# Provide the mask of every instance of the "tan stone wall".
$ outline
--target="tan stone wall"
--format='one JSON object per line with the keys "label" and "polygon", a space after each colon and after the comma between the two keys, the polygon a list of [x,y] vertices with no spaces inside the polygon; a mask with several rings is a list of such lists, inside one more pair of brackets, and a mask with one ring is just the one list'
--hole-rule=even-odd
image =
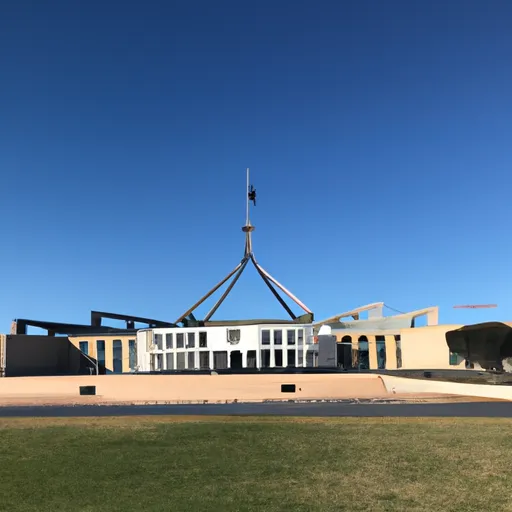
{"label": "tan stone wall", "polygon": [[450,352],[446,340],[446,332],[461,327],[461,325],[438,325],[418,328],[404,329],[400,331],[401,340],[403,369],[465,369],[465,363],[463,359],[458,365],[450,365]]}
{"label": "tan stone wall", "polygon": [[[369,398],[387,396],[381,377],[376,375],[347,375],[326,374],[322,375],[196,375],[115,375],[56,377],[25,377],[0,379],[0,401],[18,398],[79,398],[79,386],[96,385],[99,398],[108,401],[214,401],[237,400],[243,401],[275,399]],[[296,393],[281,393],[281,384],[296,384]]]}

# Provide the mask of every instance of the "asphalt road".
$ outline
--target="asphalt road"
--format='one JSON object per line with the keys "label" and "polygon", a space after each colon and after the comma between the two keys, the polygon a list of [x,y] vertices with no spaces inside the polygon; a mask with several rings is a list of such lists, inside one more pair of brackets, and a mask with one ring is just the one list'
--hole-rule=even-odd
{"label": "asphalt road", "polygon": [[0,407],[0,417],[82,417],[156,415],[256,415],[334,417],[481,417],[508,418],[512,417],[512,402],[433,403],[411,404],[379,404],[333,403],[275,403],[182,405],[100,406],[34,406]]}

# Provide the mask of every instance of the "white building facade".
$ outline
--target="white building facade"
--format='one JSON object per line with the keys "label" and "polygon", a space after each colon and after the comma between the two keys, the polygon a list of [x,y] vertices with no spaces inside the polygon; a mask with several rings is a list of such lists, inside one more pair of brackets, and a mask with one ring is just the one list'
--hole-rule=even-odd
{"label": "white building facade", "polygon": [[311,367],[316,365],[317,360],[318,346],[314,342],[312,324],[267,324],[164,328],[144,329],[137,332],[137,357],[138,371],[201,370],[294,367]]}

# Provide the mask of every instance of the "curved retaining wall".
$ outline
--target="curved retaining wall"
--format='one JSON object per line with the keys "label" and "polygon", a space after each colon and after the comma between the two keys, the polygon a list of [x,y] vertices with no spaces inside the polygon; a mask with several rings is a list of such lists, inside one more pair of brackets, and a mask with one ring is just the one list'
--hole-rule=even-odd
{"label": "curved retaining wall", "polygon": [[478,397],[494,399],[512,400],[512,386],[504,386],[488,384],[472,384],[452,382],[445,382],[426,379],[418,379],[380,375],[381,378],[388,392],[392,394],[435,394],[456,395]]}

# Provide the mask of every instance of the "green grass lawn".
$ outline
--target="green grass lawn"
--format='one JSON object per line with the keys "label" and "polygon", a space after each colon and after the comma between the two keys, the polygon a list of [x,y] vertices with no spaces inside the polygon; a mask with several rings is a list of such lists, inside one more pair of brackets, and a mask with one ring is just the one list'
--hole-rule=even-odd
{"label": "green grass lawn", "polygon": [[505,420],[369,419],[209,418],[205,420],[172,418],[52,419],[0,420],[0,511],[212,511],[216,512],[233,511],[479,511],[484,512],[512,510],[512,422]]}

